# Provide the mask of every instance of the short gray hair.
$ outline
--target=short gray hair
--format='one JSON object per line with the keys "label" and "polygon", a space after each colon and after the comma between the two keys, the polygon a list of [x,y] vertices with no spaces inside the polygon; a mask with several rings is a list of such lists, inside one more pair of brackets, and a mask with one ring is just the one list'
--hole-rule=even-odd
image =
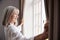
{"label": "short gray hair", "polygon": [[8,25],[8,20],[14,9],[15,9],[17,8],[13,6],[9,6],[5,8],[3,12],[4,15],[5,13],[4,18],[2,24],[3,25]]}

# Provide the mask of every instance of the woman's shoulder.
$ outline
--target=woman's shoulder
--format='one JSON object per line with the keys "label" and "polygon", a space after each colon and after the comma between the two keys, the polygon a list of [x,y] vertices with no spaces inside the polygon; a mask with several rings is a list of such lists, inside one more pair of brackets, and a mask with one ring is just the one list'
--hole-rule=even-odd
{"label": "woman's shoulder", "polygon": [[11,29],[12,29],[14,25],[6,25],[8,26],[4,26],[4,30]]}
{"label": "woman's shoulder", "polygon": [[8,25],[8,27],[9,29],[13,28],[13,25]]}
{"label": "woman's shoulder", "polygon": [[9,23],[8,28],[15,28],[15,25],[11,24],[10,25]]}
{"label": "woman's shoulder", "polygon": [[10,31],[14,31],[16,29],[14,25],[10,24],[9,26],[8,24],[8,28]]}
{"label": "woman's shoulder", "polygon": [[10,24],[9,26],[8,24],[8,29],[13,32],[18,32],[18,28],[14,25]]}

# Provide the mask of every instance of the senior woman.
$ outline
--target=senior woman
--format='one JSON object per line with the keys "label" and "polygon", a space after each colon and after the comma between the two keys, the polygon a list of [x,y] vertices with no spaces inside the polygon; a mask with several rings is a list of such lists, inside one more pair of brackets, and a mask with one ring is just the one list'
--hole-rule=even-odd
{"label": "senior woman", "polygon": [[[19,9],[13,6],[9,6],[4,9],[4,13],[5,15],[4,16],[3,23],[2,23],[4,27],[5,37],[6,40],[33,40],[33,36],[32,38],[27,38],[21,34],[23,33],[20,32],[20,30],[17,25],[17,21],[19,13]],[[21,23],[21,25],[22,25],[22,24]]]}

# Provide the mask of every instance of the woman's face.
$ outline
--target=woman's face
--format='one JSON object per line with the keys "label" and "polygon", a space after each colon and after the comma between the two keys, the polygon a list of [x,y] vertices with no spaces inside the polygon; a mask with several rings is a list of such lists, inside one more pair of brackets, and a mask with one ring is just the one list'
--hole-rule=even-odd
{"label": "woman's face", "polygon": [[18,9],[14,9],[14,12],[13,10],[11,18],[12,20],[10,21],[16,22],[18,18],[19,12],[19,10]]}

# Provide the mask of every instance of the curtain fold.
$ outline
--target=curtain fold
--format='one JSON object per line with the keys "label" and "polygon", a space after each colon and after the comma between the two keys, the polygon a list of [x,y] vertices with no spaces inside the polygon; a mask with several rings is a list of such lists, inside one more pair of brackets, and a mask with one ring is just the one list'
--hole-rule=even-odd
{"label": "curtain fold", "polygon": [[[23,14],[24,4],[25,0],[19,0],[19,14],[18,25],[20,25],[23,19]],[[21,31],[23,35],[23,26],[22,24],[22,28],[21,26],[22,31]]]}
{"label": "curtain fold", "polygon": [[21,24],[21,21],[23,17],[23,15],[24,3],[25,1],[23,0],[19,0],[19,11],[20,9],[19,18],[19,24]]}
{"label": "curtain fold", "polygon": [[44,4],[45,8],[46,15],[47,21],[49,18],[49,0],[44,0],[45,6]]}
{"label": "curtain fold", "polygon": [[53,36],[54,26],[54,0],[49,0],[49,40],[53,40]]}

